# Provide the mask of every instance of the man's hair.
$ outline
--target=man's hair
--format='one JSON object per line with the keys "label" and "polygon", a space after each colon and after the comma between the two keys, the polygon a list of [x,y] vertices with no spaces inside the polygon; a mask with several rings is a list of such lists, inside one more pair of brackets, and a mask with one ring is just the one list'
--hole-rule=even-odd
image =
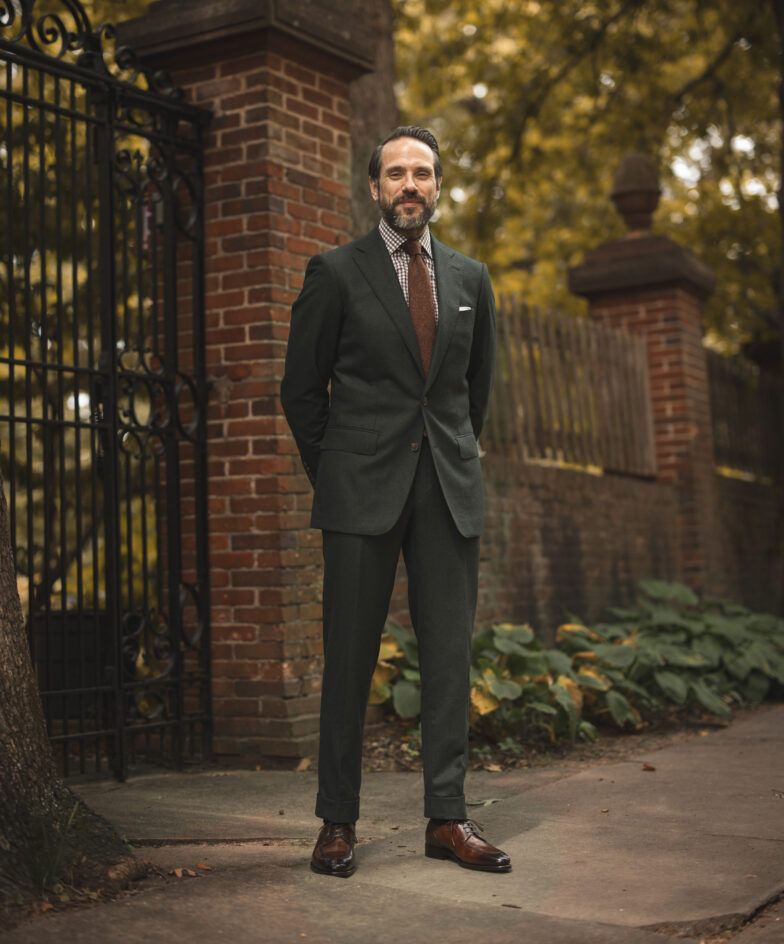
{"label": "man's hair", "polygon": [[374,150],[370,158],[368,172],[370,177],[378,187],[379,186],[381,166],[381,156],[383,148],[387,143],[400,138],[409,137],[421,141],[429,146],[433,153],[435,180],[440,181],[443,175],[438,142],[432,132],[427,129],[416,126],[401,126],[392,131]]}

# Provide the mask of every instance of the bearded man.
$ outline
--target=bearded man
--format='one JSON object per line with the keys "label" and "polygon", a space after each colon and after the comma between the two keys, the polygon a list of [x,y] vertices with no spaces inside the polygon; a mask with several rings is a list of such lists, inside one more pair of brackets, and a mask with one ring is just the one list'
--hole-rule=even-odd
{"label": "bearded man", "polygon": [[442,167],[437,140],[428,130],[412,126],[395,129],[374,151],[369,164],[370,193],[381,211],[380,225],[363,238],[309,260],[301,293],[294,305],[281,394],[284,410],[314,491],[311,525],[322,530],[324,563],[323,614],[324,657],[316,813],[324,821],[310,863],[316,873],[346,877],[356,871],[355,824],[358,819],[364,718],[372,678],[401,550],[407,571],[410,615],[418,642],[422,693],[421,715],[424,776],[425,854],[473,869],[508,872],[510,857],[484,840],[466,813],[464,782],[467,764],[470,654],[477,595],[479,540],[483,522],[483,495],[478,440],[487,411],[495,358],[495,303],[486,266],[444,246],[427,227],[441,193]]}

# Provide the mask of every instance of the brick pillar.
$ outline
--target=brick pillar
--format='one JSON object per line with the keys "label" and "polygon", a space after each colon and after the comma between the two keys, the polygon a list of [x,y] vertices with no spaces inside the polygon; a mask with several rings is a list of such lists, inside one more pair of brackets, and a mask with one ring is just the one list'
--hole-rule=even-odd
{"label": "brick pillar", "polygon": [[698,591],[710,590],[715,584],[711,551],[715,508],[713,443],[706,358],[702,343],[701,304],[714,288],[714,274],[688,250],[667,238],[650,233],[651,216],[659,200],[657,171],[646,157],[634,153],[623,160],[616,175],[612,196],[629,229],[623,238],[606,243],[586,253],[585,262],[569,271],[570,290],[588,299],[591,318],[609,327],[647,335],[658,480],[675,485],[679,499],[678,524],[682,579]]}
{"label": "brick pillar", "polygon": [[214,111],[205,149],[207,364],[212,390],[209,419],[209,506],[214,752],[224,762],[254,763],[263,758],[285,762],[314,753],[317,738],[321,658],[320,535],[308,529],[311,495],[278,401],[291,306],[301,285],[307,258],[349,239],[349,84],[372,66],[373,40],[355,12],[350,17],[332,0],[278,3],[268,0],[229,0],[207,4],[177,0],[161,0],[143,17],[122,25],[119,37],[147,62],[167,69],[191,101]]}

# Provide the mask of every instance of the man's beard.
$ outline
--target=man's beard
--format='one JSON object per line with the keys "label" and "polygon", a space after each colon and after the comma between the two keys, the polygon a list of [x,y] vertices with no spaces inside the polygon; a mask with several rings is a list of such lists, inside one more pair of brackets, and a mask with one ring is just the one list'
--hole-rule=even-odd
{"label": "man's beard", "polygon": [[379,207],[386,222],[393,228],[402,232],[420,229],[424,227],[434,214],[437,204],[437,196],[430,202],[421,200],[421,211],[414,216],[408,216],[396,210],[396,204],[412,199],[422,199],[403,196],[394,201],[388,201],[379,195]]}

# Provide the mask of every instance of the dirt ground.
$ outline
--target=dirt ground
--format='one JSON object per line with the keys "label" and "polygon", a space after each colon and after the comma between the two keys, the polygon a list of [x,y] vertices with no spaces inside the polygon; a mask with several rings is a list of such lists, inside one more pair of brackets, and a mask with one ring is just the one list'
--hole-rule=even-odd
{"label": "dirt ground", "polygon": [[[506,740],[503,747],[494,740],[472,736],[470,744],[469,767],[473,770],[501,771],[510,769],[549,766],[566,762],[577,765],[610,762],[641,752],[652,750],[708,733],[731,723],[711,715],[685,710],[677,710],[648,720],[636,731],[622,730],[613,724],[600,728],[598,740],[553,743],[545,736],[517,741]],[[367,725],[363,758],[363,770],[368,771],[421,770],[421,762],[418,727],[391,714],[378,723]],[[768,710],[769,704],[737,710],[733,715],[737,721],[755,712]]]}

